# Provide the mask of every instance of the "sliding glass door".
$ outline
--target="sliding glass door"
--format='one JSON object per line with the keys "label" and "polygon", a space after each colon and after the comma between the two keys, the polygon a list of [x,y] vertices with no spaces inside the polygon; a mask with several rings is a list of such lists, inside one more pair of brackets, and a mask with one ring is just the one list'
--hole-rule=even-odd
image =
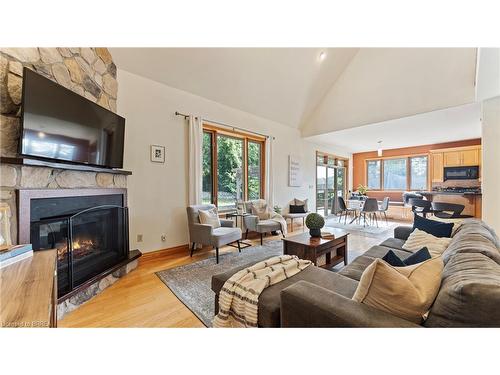
{"label": "sliding glass door", "polygon": [[337,197],[345,197],[346,191],[346,171],[345,160],[329,155],[318,153],[317,158],[316,173],[317,177],[316,186],[316,212],[326,217],[327,216],[334,214],[338,211],[337,202]]}

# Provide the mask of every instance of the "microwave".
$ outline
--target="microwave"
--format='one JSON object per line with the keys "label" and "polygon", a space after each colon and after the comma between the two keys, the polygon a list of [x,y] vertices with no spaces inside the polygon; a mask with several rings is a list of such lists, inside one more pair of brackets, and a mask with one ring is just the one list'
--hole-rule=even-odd
{"label": "microwave", "polygon": [[460,180],[479,179],[479,166],[466,166],[462,167],[444,167],[444,180]]}

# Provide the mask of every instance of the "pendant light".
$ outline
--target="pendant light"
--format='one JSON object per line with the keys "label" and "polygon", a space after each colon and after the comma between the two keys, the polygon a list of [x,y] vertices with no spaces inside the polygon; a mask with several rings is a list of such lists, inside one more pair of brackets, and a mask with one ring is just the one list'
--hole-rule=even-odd
{"label": "pendant light", "polygon": [[381,157],[383,154],[382,145],[381,147],[382,141],[378,141],[377,143],[378,143],[377,153],[378,157]]}

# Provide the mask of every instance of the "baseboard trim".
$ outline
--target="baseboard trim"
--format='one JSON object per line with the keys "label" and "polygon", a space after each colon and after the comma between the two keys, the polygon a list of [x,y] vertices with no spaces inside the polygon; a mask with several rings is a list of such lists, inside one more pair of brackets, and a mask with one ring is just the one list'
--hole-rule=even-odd
{"label": "baseboard trim", "polygon": [[157,256],[161,255],[166,252],[171,253],[176,253],[185,252],[189,250],[189,245],[187,244],[183,244],[185,245],[180,245],[168,248],[156,250],[148,252],[144,252],[142,255],[142,259],[148,258],[153,256]]}

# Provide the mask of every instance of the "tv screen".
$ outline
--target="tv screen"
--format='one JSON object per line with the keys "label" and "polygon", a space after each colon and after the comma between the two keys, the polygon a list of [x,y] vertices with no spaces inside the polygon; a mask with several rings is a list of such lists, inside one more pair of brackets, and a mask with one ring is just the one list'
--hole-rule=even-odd
{"label": "tv screen", "polygon": [[24,70],[22,106],[22,126],[21,155],[56,160],[65,162],[86,164],[114,168],[123,168],[123,160],[125,119],[64,87],[26,68]]}

